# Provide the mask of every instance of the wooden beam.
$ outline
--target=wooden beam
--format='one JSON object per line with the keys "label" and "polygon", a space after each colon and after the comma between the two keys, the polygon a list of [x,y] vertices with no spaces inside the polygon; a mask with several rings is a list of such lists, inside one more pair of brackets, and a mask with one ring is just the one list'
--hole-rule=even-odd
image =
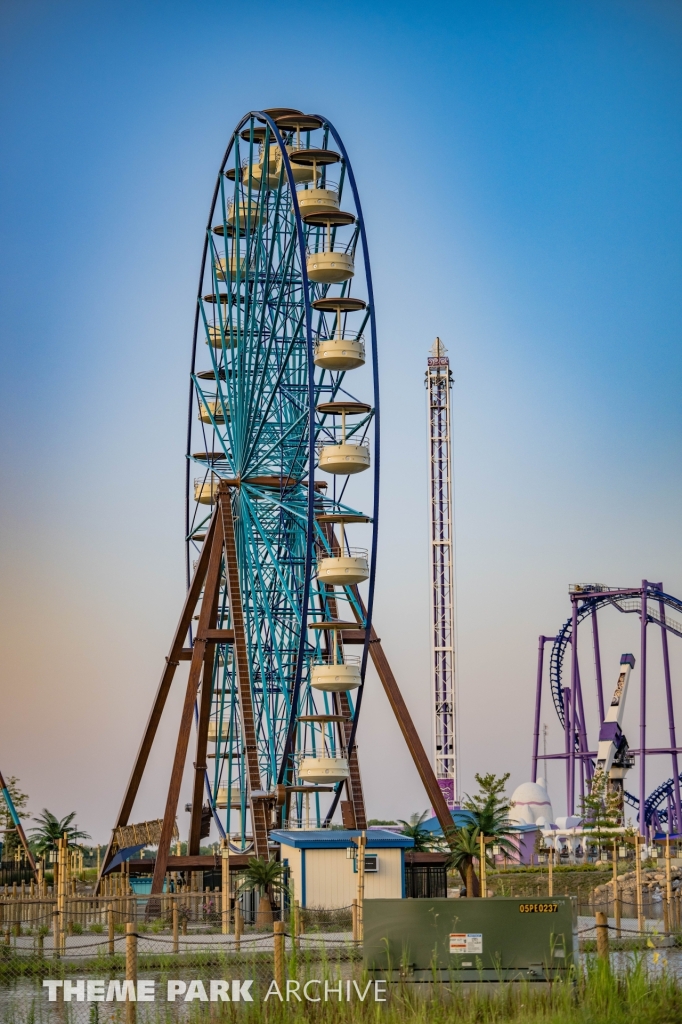
{"label": "wooden beam", "polygon": [[[170,855],[167,859],[167,871],[221,871],[221,857],[209,855],[189,856],[185,855],[181,856]],[[127,861],[131,874],[152,874],[155,866],[155,858],[138,858]],[[248,862],[252,856],[252,852],[242,853],[236,853],[231,848],[229,859],[231,869],[248,867]],[[120,871],[118,865],[111,874]]]}
{"label": "wooden beam", "polygon": [[[355,743],[352,750],[348,750],[352,728],[351,711],[347,693],[339,692],[332,694],[334,708],[345,721],[338,724],[339,736],[348,753],[349,775],[345,783],[349,806],[352,810],[353,826],[362,829],[367,829],[367,820],[357,747]],[[342,648],[348,643],[364,643],[365,629],[344,631],[338,635],[337,641]],[[341,555],[340,543],[337,538],[333,522],[326,522],[322,527],[333,555]],[[325,598],[331,615],[338,619],[338,606],[333,585],[324,585]],[[326,636],[327,654],[331,654],[330,645],[330,635],[327,631]],[[355,641],[348,638],[357,634],[362,638]]]}
{"label": "wooden beam", "polygon": [[[191,814],[187,853],[191,856],[200,854],[201,830],[209,719],[210,719],[213,691],[213,677],[216,649],[214,644],[206,642],[202,675],[201,694],[196,746]],[[220,571],[211,597],[205,589],[204,601],[211,600],[209,627],[202,634],[204,640],[208,640],[211,634],[218,632],[215,628],[220,597]],[[219,528],[222,534],[222,526]]]}
{"label": "wooden beam", "polygon": [[342,634],[343,643],[345,644],[364,645],[365,639],[365,630],[364,629],[352,630],[344,630]]}
{"label": "wooden beam", "polygon": [[224,629],[208,628],[201,634],[201,638],[207,642],[216,643],[233,643],[235,638],[235,633],[234,629]]}
{"label": "wooden beam", "polygon": [[244,617],[242,602],[231,499],[228,486],[222,480],[218,486],[218,506],[220,510],[225,547],[225,566],[228,588],[228,596],[232,625],[235,634],[234,655],[245,758],[247,789],[251,810],[254,844],[256,857],[269,860],[268,835],[268,804],[260,799],[253,799],[252,793],[262,790],[259,765],[254,713],[253,709]]}
{"label": "wooden beam", "polygon": [[[191,730],[194,707],[206,649],[206,642],[197,638],[194,645],[172,770],[152,883],[151,895],[162,894],[165,878],[167,861],[174,829],[179,796],[186,760]],[[198,634],[202,635],[209,626],[214,594],[219,585],[222,556],[222,522],[213,529],[204,593],[199,618]]]}
{"label": "wooden beam", "polygon": [[99,892],[102,876],[112,857],[113,832],[116,828],[127,824],[152,747],[176,670],[180,660],[185,660],[187,649],[183,647],[207,573],[212,540],[218,519],[217,508],[215,508],[207,530],[206,539],[201,551],[176,629],[138,751],[104,858],[95,891]]}

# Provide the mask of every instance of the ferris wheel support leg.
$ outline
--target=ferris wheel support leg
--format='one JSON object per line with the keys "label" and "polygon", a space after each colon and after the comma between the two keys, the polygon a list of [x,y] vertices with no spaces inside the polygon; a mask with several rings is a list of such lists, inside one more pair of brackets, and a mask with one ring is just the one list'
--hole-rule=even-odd
{"label": "ferris wheel support leg", "polygon": [[[352,727],[350,704],[346,692],[334,693],[334,711],[346,720],[338,724],[340,739],[347,752],[349,771],[349,776],[345,784],[348,800],[354,821],[352,827],[362,829],[367,828],[367,823],[357,747],[353,744],[353,749],[349,750]],[[333,586],[322,584],[331,619],[338,619],[338,607]],[[340,554],[341,550],[332,525],[327,523],[325,532],[333,554]],[[326,634],[328,647],[330,634]]]}
{"label": "ferris wheel support leg", "polygon": [[207,535],[190,586],[157,690],[152,707],[124,796],[101,867],[95,890],[96,895],[100,890],[102,878],[112,858],[113,836],[116,828],[125,826],[128,822],[146,766],[183,648],[207,573],[212,541],[218,519],[215,509],[207,530]]}
{"label": "ferris wheel support leg", "polygon": [[182,779],[185,767],[191,731],[194,708],[207,647],[206,630],[210,628],[210,618],[214,605],[213,595],[218,590],[220,577],[222,556],[222,529],[220,523],[214,533],[211,546],[206,581],[199,619],[197,634],[194,645],[174,759],[171,774],[165,811],[154,871],[151,891],[152,895],[162,894],[170,847],[172,840]]}
{"label": "ferris wheel support leg", "polygon": [[245,753],[247,783],[251,810],[254,844],[256,857],[267,860],[269,856],[268,839],[268,804],[261,796],[261,782],[249,667],[244,616],[240,584],[232,504],[228,485],[222,480],[219,485],[218,504],[220,509],[225,548],[225,564],[231,623],[234,633],[234,663],[236,667],[237,683]]}
{"label": "ferris wheel support leg", "polygon": [[[354,817],[354,828],[363,829],[367,828],[366,812],[364,800],[357,747],[354,743],[352,751],[348,751],[349,773],[349,778],[346,782],[347,793]],[[343,732],[342,738],[344,747],[348,750],[352,727],[350,706],[347,693],[338,693],[338,710],[345,720],[342,724]]]}
{"label": "ferris wheel support leg", "polygon": [[[206,643],[203,663],[199,717],[197,735],[192,804],[188,848],[188,855],[199,855],[200,851],[203,797],[206,768],[208,729],[211,710],[214,665],[216,648],[214,643]],[[204,602],[210,597],[210,610],[208,624],[208,629],[214,629],[216,625],[220,591],[220,573],[219,571],[213,594],[207,596],[209,588],[205,591]],[[215,543],[219,540],[220,526],[216,532]]]}
{"label": "ferris wheel support leg", "polygon": [[[446,840],[454,827],[452,816],[429,759],[415,727],[374,627],[370,629],[369,648],[374,666],[381,681],[392,709],[402,733]],[[352,607],[357,621],[362,626],[366,610],[357,587],[352,587],[357,604],[353,603]]]}

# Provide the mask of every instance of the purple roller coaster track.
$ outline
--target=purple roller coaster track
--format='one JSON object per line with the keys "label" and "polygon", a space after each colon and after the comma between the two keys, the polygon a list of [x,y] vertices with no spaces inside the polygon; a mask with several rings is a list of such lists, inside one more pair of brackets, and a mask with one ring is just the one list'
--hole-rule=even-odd
{"label": "purple roller coaster track", "polygon": [[[638,746],[628,752],[636,758],[639,798],[625,791],[625,801],[638,811],[639,830],[643,836],[664,830],[675,836],[682,833],[682,814],[678,755],[682,753],[682,747],[677,746],[668,641],[670,635],[682,638],[682,622],[669,617],[669,610],[682,615],[682,601],[665,593],[662,584],[644,580],[638,588],[609,587],[597,584],[575,585],[569,588],[572,613],[556,636],[539,636],[532,765],[532,780],[536,782],[539,760],[564,760],[566,769],[566,805],[569,816],[576,811],[576,773],[582,798],[588,790],[594,773],[597,746],[588,742],[588,736],[578,655],[578,626],[585,620],[590,620],[595,662],[595,681],[600,723],[604,722],[605,712],[599,637],[598,611],[609,606],[621,613],[638,615],[640,624],[637,658],[640,677]],[[648,626],[657,626],[661,637],[663,674],[667,712],[669,745],[664,747],[647,747],[647,649],[650,638]],[[553,703],[564,732],[564,752],[539,754],[539,743],[545,646],[552,643],[549,670],[549,681]],[[643,814],[641,805],[646,789],[648,758],[662,755],[670,757],[672,777],[653,791],[644,801]],[[570,646],[569,683],[565,683],[563,666]]]}

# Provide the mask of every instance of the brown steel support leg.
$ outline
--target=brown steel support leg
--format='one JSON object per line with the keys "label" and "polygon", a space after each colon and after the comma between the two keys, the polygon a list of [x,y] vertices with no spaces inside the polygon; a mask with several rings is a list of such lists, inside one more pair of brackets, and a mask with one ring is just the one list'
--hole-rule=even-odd
{"label": "brown steel support leg", "polygon": [[[375,630],[372,626],[370,634],[370,652],[373,662],[420,777],[446,839],[453,829],[453,820],[445,799],[439,786],[432,766],[415,727]],[[366,610],[356,586],[352,588],[360,610],[352,604],[354,614],[358,623],[362,624]]]}
{"label": "brown steel support leg", "polygon": [[214,595],[219,586],[222,555],[222,525],[214,530],[196,639],[194,646],[172,770],[163,822],[153,876],[151,894],[156,895],[163,891],[170,845],[173,834],[180,791],[191,731],[193,711],[206,650],[205,634],[209,626],[211,612],[214,606]]}
{"label": "brown steel support leg", "polygon": [[[194,611],[198,602],[206,576],[213,537],[218,519],[216,507],[213,513],[207,530],[206,536],[171,646],[140,745],[117,818],[114,829],[127,824],[151,750],[179,660],[179,656],[187,636]],[[100,875],[97,882],[96,893],[99,892],[103,875],[112,857],[113,835],[101,864]]]}
{"label": "brown steel support leg", "polygon": [[[353,813],[355,828],[366,829],[367,823],[357,747],[356,743],[352,751],[348,753],[349,777],[346,782],[346,789]],[[335,711],[347,720],[339,724],[339,736],[347,752],[352,728],[350,704],[346,692],[333,694]],[[342,555],[341,549],[332,524],[325,524],[323,528],[331,551],[333,555]],[[324,589],[331,619],[338,619],[338,606],[333,585],[325,585]],[[325,631],[328,654],[332,654],[331,645],[334,641],[333,632]],[[343,643],[339,635],[337,642]]]}
{"label": "brown steel support leg", "polygon": [[[188,850],[188,855],[198,855],[200,851],[202,811],[207,750],[208,728],[211,710],[213,689],[213,676],[216,646],[212,643],[207,643],[205,650],[202,677],[199,719],[197,732],[196,755],[194,766],[194,780]],[[218,605],[220,596],[220,586],[216,585],[209,617],[208,628],[212,629],[216,627]]]}
{"label": "brown steel support leg", "polygon": [[[352,805],[355,819],[355,829],[367,829],[367,822],[357,748],[357,744],[354,744],[353,749],[348,758],[349,762],[349,778],[346,785],[350,801]],[[343,724],[343,735],[344,745],[347,750],[352,727],[350,706],[347,694],[343,692],[336,695],[338,699],[338,710],[345,720]]]}
{"label": "brown steel support leg", "polygon": [[234,631],[234,663],[236,672],[245,756],[246,778],[251,809],[254,844],[256,858],[269,859],[268,838],[269,813],[264,800],[254,796],[254,792],[260,792],[261,784],[249,669],[244,618],[238,567],[232,506],[228,484],[221,482],[219,486],[219,504],[225,544],[225,563],[231,619],[231,625]]}

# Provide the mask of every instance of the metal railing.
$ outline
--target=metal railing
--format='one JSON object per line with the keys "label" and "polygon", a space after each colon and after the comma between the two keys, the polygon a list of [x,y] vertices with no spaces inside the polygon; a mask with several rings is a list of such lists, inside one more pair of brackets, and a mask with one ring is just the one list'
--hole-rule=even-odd
{"label": "metal railing", "polygon": [[215,490],[217,488],[220,478],[218,476],[194,478],[194,485],[195,489],[209,485]]}
{"label": "metal railing", "polygon": [[370,445],[369,438],[357,439],[352,435],[344,440],[338,440],[331,438],[324,440],[320,440],[316,441],[316,447],[319,453],[322,449],[330,447],[338,447],[342,445],[369,449]]}
{"label": "metal railing", "polygon": [[315,816],[311,815],[308,819],[305,815],[301,817],[290,817],[284,821],[283,828],[293,830],[329,830],[332,824],[324,822],[319,825],[314,824]]}
{"label": "metal railing", "polygon": [[368,559],[368,549],[357,547],[350,547],[339,553],[320,553],[317,559],[318,569],[321,562],[333,558],[347,557],[354,558],[361,558]]}
{"label": "metal railing", "polygon": [[335,253],[349,255],[354,259],[355,253],[355,236],[347,242],[340,241],[337,237],[330,243],[326,238],[327,230],[325,225],[320,225],[313,228],[309,228],[309,232],[312,230],[320,230],[324,233],[318,238],[322,246],[318,248],[312,248],[310,244],[306,244],[306,252],[307,258],[326,253]]}
{"label": "metal railing", "polygon": [[323,666],[336,665],[342,667],[346,665],[359,668],[361,664],[361,657],[353,655],[345,655],[341,658],[334,659],[332,655],[319,655],[311,659],[310,664],[312,669],[317,665],[325,665]]}
{"label": "metal railing", "polygon": [[[320,184],[315,187],[318,189],[322,189],[338,193],[339,189],[338,183],[330,181],[326,181],[324,184]],[[308,190],[303,187],[297,188],[297,192],[304,192]],[[304,183],[299,183],[302,185]]]}

